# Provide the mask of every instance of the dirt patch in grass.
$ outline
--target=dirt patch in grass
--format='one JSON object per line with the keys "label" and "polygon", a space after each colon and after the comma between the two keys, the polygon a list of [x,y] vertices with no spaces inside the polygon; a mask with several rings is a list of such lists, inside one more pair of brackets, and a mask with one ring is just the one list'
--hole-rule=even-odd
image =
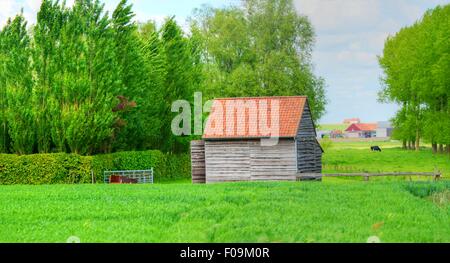
{"label": "dirt patch in grass", "polygon": [[441,207],[446,207],[450,205],[450,190],[445,190],[443,191],[434,193],[427,198],[427,199],[431,201],[437,205]]}

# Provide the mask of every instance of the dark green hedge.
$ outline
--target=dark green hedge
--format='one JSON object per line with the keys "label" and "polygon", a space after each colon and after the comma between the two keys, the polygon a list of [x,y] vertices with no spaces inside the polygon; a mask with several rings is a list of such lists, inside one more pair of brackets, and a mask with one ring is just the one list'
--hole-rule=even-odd
{"label": "dark green hedge", "polygon": [[165,154],[156,150],[151,151],[133,152],[121,152],[110,154],[91,156],[82,156],[74,154],[67,154],[63,153],[53,154],[45,154],[25,155],[21,156],[8,154],[0,154],[0,184],[60,184],[89,183],[92,181],[91,174],[93,170],[96,182],[103,183],[103,171],[108,170],[134,170],[149,169],[153,167],[155,174],[155,181],[160,181],[190,177],[190,159],[188,154],[179,155]]}

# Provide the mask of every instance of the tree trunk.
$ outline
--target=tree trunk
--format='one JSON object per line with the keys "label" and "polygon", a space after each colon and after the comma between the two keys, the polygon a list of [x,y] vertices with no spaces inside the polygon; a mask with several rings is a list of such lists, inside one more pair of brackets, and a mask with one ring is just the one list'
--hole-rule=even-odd
{"label": "tree trunk", "polygon": [[443,144],[439,144],[439,153],[441,153],[441,155],[444,151],[444,145]]}
{"label": "tree trunk", "polygon": [[432,143],[432,150],[433,154],[436,154],[437,152],[438,145],[436,143]]}
{"label": "tree trunk", "polygon": [[420,149],[420,136],[418,128],[416,131],[415,149],[417,151],[421,150]]}
{"label": "tree trunk", "polygon": [[403,143],[402,147],[405,151],[407,148],[407,142],[408,141],[404,140],[403,140],[402,144]]}
{"label": "tree trunk", "polygon": [[408,142],[408,150],[412,150],[412,144],[410,140]]}
{"label": "tree trunk", "polygon": [[447,144],[446,146],[446,150],[447,154],[450,154],[450,144]]}

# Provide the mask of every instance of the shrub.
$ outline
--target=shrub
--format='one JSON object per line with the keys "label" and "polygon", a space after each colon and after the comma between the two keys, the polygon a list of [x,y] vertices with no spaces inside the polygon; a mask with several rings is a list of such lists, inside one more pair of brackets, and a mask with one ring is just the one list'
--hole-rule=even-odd
{"label": "shrub", "polygon": [[21,156],[2,154],[0,156],[0,184],[50,184],[61,183],[65,184],[70,183],[86,183],[91,181],[90,168],[90,162],[81,156],[73,154],[65,154],[45,154],[25,155]]}
{"label": "shrub", "polygon": [[92,182],[91,171],[95,176],[96,183],[103,183],[103,171],[108,170],[141,170],[154,168],[154,177],[155,181],[163,181],[177,178],[190,177],[190,160],[189,155],[185,154],[179,155],[169,154],[165,154],[157,150],[149,151],[121,152],[92,156],[82,156],[75,154],[58,153],[56,154],[45,154],[25,155],[21,156],[9,154],[0,154],[0,184],[61,184],[88,183]]}
{"label": "shrub", "polygon": [[191,164],[190,155],[188,154],[167,154],[166,157],[166,174],[169,176],[163,177],[162,176],[163,181],[165,179],[190,178],[191,174]]}

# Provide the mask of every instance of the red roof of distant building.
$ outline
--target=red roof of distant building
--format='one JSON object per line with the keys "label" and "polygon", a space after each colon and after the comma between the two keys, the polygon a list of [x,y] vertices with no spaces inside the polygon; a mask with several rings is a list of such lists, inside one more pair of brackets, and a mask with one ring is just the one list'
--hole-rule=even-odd
{"label": "red roof of distant building", "polygon": [[[304,108],[307,102],[307,97],[303,96],[292,96],[288,97],[264,97],[230,98],[214,99],[210,115],[207,122],[203,136],[204,139],[246,138],[283,137],[295,137],[297,133],[302,116]],[[268,127],[272,127],[272,121],[279,123],[277,134],[269,134],[261,129],[259,119],[264,120]],[[227,107],[227,105],[239,105],[237,110]],[[278,113],[271,117],[271,113],[277,109],[276,105],[278,105]],[[241,109],[241,114],[237,114],[239,109]],[[227,114],[227,111],[234,111]],[[245,105],[251,108],[245,108]],[[230,115],[228,119],[226,115]]]}
{"label": "red roof of distant building", "polygon": [[377,128],[377,124],[361,123],[353,123],[355,124],[351,124],[345,131],[347,132],[362,131],[375,131]]}

